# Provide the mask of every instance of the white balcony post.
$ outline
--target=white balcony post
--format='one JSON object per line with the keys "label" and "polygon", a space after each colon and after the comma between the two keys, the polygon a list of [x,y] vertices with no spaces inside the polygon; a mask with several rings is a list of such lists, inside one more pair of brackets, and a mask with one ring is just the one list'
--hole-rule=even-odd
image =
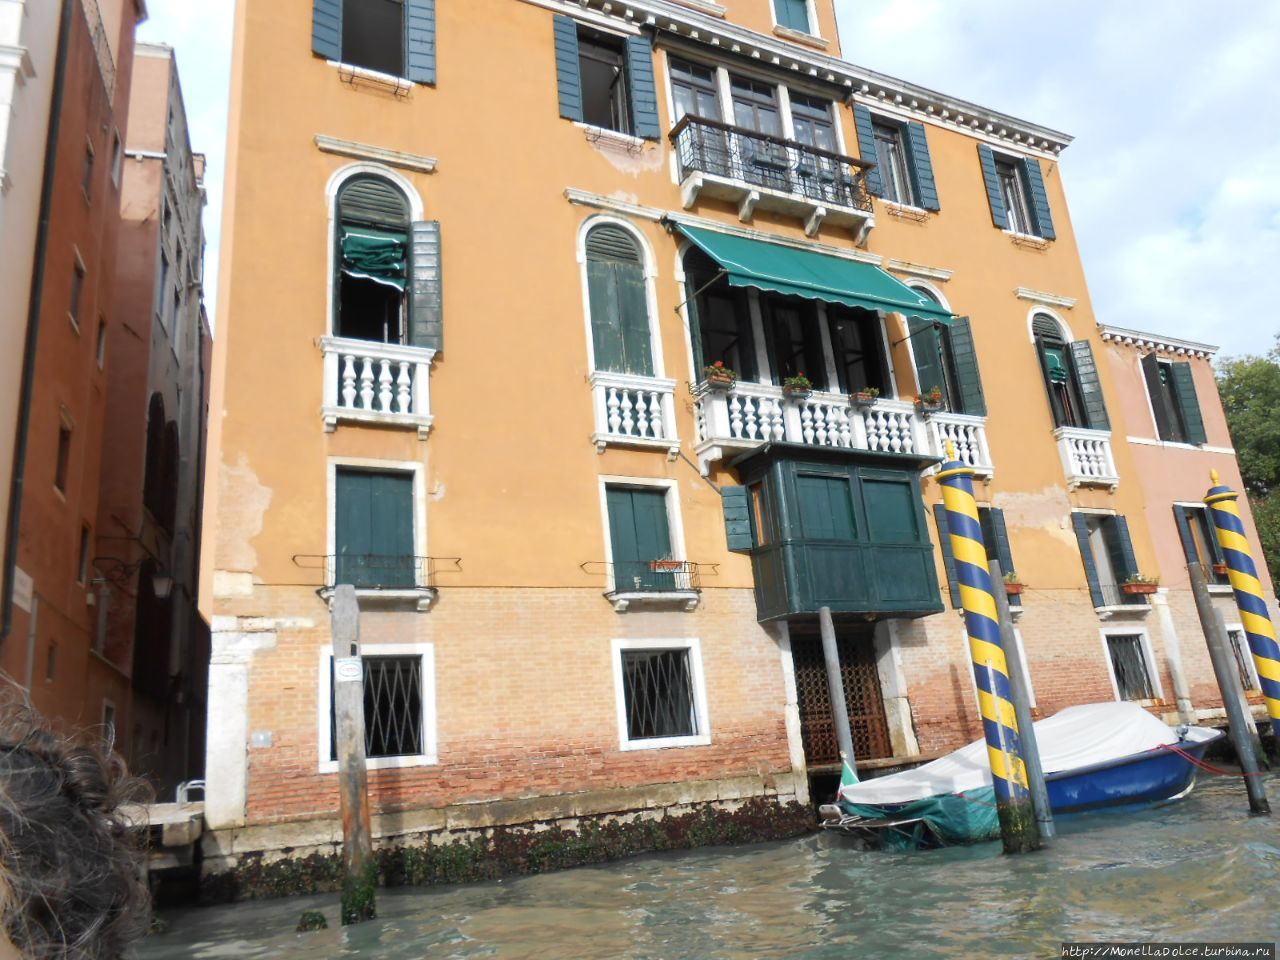
{"label": "white balcony post", "polygon": [[340,355],[337,351],[326,350],[323,355],[323,373],[324,377],[322,398],[324,406],[328,408],[338,407],[340,367]]}
{"label": "white balcony post", "polygon": [[784,426],[784,438],[787,442],[796,443],[804,443],[803,429],[801,417],[801,403],[784,401],[782,401]]}
{"label": "white balcony post", "polygon": [[851,443],[853,448],[863,450],[868,450],[868,441],[865,417],[866,413],[865,409],[855,407],[850,410]]}

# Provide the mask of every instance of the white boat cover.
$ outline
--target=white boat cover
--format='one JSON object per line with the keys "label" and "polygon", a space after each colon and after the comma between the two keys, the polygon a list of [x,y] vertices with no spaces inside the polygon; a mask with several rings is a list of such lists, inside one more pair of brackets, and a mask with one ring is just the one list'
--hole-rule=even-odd
{"label": "white boat cover", "polygon": [[[1098,764],[1154,749],[1159,745],[1176,743],[1180,739],[1175,731],[1137,704],[1125,701],[1072,706],[1034,724],[1044,773],[1050,774]],[[874,805],[905,803],[939,795],[958,793],[991,786],[992,780],[985,740],[979,740],[943,757],[911,770],[846,786],[839,791],[839,798],[853,804]],[[1188,739],[1199,740],[1212,736],[1214,731],[1193,728]]]}

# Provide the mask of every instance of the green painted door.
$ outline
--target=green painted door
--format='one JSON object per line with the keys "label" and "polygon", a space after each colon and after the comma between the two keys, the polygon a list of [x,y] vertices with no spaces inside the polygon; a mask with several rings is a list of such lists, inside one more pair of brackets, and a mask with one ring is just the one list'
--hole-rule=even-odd
{"label": "green painted door", "polygon": [[336,476],[336,514],[335,547],[336,583],[345,583],[364,588],[408,588],[416,585],[416,560],[414,556],[413,483],[411,474],[339,469]]}
{"label": "green painted door", "polygon": [[662,570],[660,561],[669,560],[672,554],[665,491],[620,487],[608,487],[607,496],[615,589],[622,591],[662,592],[681,588],[683,575],[676,571]]}

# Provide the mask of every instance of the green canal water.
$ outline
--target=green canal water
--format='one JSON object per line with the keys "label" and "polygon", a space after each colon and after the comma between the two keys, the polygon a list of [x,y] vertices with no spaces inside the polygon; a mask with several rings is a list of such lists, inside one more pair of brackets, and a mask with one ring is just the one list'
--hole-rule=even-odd
{"label": "green canal water", "polygon": [[[345,930],[338,927],[336,895],[167,912],[168,933],[151,937],[137,953],[142,960],[377,958],[381,960],[428,958],[715,960],[977,957],[1057,958],[1060,940],[1275,941],[1280,937],[1280,777],[1271,776],[1267,790],[1278,811],[1275,819],[1250,818],[1240,782],[1208,777],[1187,800],[1144,813],[1097,815],[1065,821],[1053,849],[1021,857],[1003,857],[997,844],[913,854],[861,852],[825,835],[744,848],[655,855],[604,866],[475,885],[380,891],[378,921]],[[292,932],[303,909],[322,910],[332,929],[306,934]]]}

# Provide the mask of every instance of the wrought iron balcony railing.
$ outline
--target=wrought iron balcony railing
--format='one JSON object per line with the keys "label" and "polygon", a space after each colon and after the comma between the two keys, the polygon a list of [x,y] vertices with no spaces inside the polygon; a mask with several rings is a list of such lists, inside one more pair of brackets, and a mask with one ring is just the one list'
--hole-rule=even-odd
{"label": "wrought iron balcony railing", "polygon": [[[859,212],[858,223],[871,214],[872,203],[864,184],[864,171],[875,164],[790,140],[708,119],[685,114],[669,135],[676,149],[682,182],[688,184],[693,174],[745,187],[748,197],[756,187],[801,200],[813,206],[836,207]],[[728,196],[723,189],[715,190],[699,183],[698,189],[726,199],[740,199],[752,207],[779,208],[757,195],[753,198]],[[833,220],[829,208],[824,215]]]}
{"label": "wrought iron balcony railing", "polygon": [[701,589],[701,578],[704,571],[713,570],[716,565],[661,558],[660,559],[612,562],[593,561],[580,565],[586,573],[607,575],[612,587],[605,594],[619,612],[624,612],[629,606],[676,601],[690,611],[696,607]]}
{"label": "wrought iron balcony railing", "polygon": [[351,584],[363,597],[374,599],[381,595],[386,599],[414,599],[420,609],[428,609],[437,595],[437,576],[443,572],[461,571],[461,559],[456,557],[435,557],[389,554],[343,554],[334,555],[294,555],[292,559],[296,566],[308,572],[322,597],[328,599],[337,584]]}

